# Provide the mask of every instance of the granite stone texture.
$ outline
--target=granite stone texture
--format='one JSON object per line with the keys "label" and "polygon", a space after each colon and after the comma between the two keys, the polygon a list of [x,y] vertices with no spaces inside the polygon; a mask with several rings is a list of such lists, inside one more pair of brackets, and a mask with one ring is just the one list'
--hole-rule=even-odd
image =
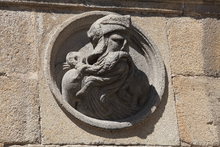
{"label": "granite stone texture", "polygon": [[0,79],[1,80],[0,85],[0,91],[1,95],[0,104],[0,124],[1,122],[0,129],[0,142],[9,143],[14,143],[12,142],[21,143],[26,143],[24,142],[32,143],[39,142],[39,135],[40,130],[39,125],[39,108],[38,93],[37,88],[38,88],[36,80],[10,76],[1,76]]}
{"label": "granite stone texture", "polygon": [[205,75],[211,76],[220,77],[220,34],[220,20],[218,19],[214,19],[208,18],[206,19],[205,19],[201,22],[203,27],[203,36],[202,40],[203,48],[202,46],[203,62],[203,67]]}
{"label": "granite stone texture", "polygon": [[37,59],[37,50],[35,46],[35,18],[32,12],[14,11],[0,10],[0,78],[0,142],[7,143],[38,143],[40,140],[39,108],[38,90]]}
{"label": "granite stone texture", "polygon": [[[75,144],[100,145],[105,144],[112,145],[110,144],[121,145],[158,145],[173,145],[175,146],[180,144],[179,139],[175,109],[174,97],[172,87],[170,80],[170,73],[168,70],[168,83],[166,91],[163,99],[158,109],[149,119],[131,128],[124,129],[120,130],[107,130],[95,128],[89,126],[84,124],[64,113],[59,106],[51,93],[44,76],[42,70],[40,73],[40,81],[39,85],[40,89],[41,107],[41,122],[42,144]],[[166,58],[168,55],[168,45],[161,45],[160,40],[166,41],[166,35],[165,26],[166,24],[165,19],[161,18],[141,19],[134,16],[134,22],[138,23],[149,24],[147,29],[145,27],[146,33],[151,33],[158,29],[158,33],[161,35],[150,35],[154,41],[162,46],[163,58]],[[54,28],[58,27],[56,24],[47,23],[43,23],[44,28],[49,28],[51,24]],[[150,23],[154,22],[158,24],[160,23],[162,24],[155,29],[155,25]],[[58,15],[54,17],[58,20],[62,19],[62,17]],[[168,62],[165,62],[166,66],[170,66]],[[46,42],[41,42],[44,44],[41,46],[47,45]],[[40,57],[43,59],[43,52]],[[42,67],[39,69],[42,69],[44,65],[42,62]]]}
{"label": "granite stone texture", "polygon": [[[192,144],[202,146],[215,145],[219,145],[219,134],[220,130],[219,115],[219,89],[219,79],[218,79],[220,72],[220,40],[219,35],[220,27],[219,20],[214,18],[195,19],[187,17],[188,18],[172,18],[168,20],[167,27],[167,33],[170,50],[170,58],[171,70],[173,79],[176,101],[177,117],[179,126],[180,138],[184,143]],[[179,75],[185,76],[180,78]]]}
{"label": "granite stone texture", "polygon": [[172,18],[168,20],[167,30],[168,40],[170,48],[170,58],[172,74],[176,75],[180,74],[181,75],[200,75],[215,76],[219,76],[220,72],[220,35],[219,37],[220,29],[220,21],[216,19],[212,19],[208,18],[204,19],[196,19],[188,17],[184,17],[182,18]]}
{"label": "granite stone texture", "polygon": [[37,59],[38,55],[36,47],[35,36],[36,32],[35,31],[35,16],[33,12],[29,12],[12,10],[6,11],[8,10],[0,10],[0,19],[1,23],[0,28],[0,49],[1,47],[0,54],[0,72],[24,74],[29,72],[33,72],[37,71]]}
{"label": "granite stone texture", "polygon": [[[38,145],[31,144],[27,145],[10,145],[6,147],[125,147],[123,146],[108,145]],[[163,146],[158,146],[160,145],[152,146],[139,145],[135,146],[131,146],[134,147],[165,147]],[[168,147],[175,147],[173,146],[165,146]]]}
{"label": "granite stone texture", "polygon": [[193,77],[175,76],[173,80],[176,101],[176,105],[178,121],[181,141],[192,145],[203,146],[220,146],[219,137],[219,129],[220,103],[219,99],[220,95],[220,78],[202,77]]}
{"label": "granite stone texture", "polygon": [[[197,5],[208,6],[208,1],[201,2],[186,3],[183,9],[180,0],[178,4],[178,9],[169,9],[168,5],[163,9],[156,7],[156,11],[149,7],[158,6],[157,3],[143,9],[125,4],[126,7],[117,7],[113,8],[91,5],[82,6],[78,4],[69,7],[62,3],[54,3],[53,6],[48,1],[40,4],[35,7],[36,0],[32,1],[5,0],[0,3],[0,111],[0,147],[57,147],[116,146],[153,146],[157,147],[162,146],[220,146],[220,31],[220,26],[219,13],[214,10],[208,11]],[[105,10],[121,12],[124,14],[132,14],[131,20],[138,25],[151,39],[156,44],[160,51],[166,67],[168,83],[164,97],[159,107],[151,117],[134,127],[121,130],[105,130],[91,127],[69,116],[57,103],[48,86],[44,73],[45,52],[50,38],[62,22],[79,14],[90,10]],[[161,13],[175,14],[175,17],[168,17],[156,14]],[[188,15],[194,15],[194,8],[197,13],[201,17],[197,18],[191,17]],[[210,9],[214,7],[220,11],[217,0]],[[206,17],[202,17],[199,13],[204,12]],[[211,17],[206,16],[210,14],[216,14]],[[173,6],[175,1],[169,1]],[[154,15],[147,14],[154,11]]]}

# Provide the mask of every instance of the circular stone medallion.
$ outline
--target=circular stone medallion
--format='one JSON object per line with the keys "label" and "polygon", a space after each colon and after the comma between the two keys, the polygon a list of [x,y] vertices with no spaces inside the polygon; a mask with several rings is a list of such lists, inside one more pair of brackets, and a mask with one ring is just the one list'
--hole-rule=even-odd
{"label": "circular stone medallion", "polygon": [[123,15],[107,12],[92,11],[81,14],[62,23],[55,31],[50,40],[45,56],[45,73],[51,90],[60,106],[76,118],[84,122],[93,126],[108,129],[118,129],[132,126],[136,123],[146,118],[153,113],[160,102],[164,92],[165,82],[165,71],[163,61],[157,48],[147,36],[143,34],[131,20],[130,15]]}

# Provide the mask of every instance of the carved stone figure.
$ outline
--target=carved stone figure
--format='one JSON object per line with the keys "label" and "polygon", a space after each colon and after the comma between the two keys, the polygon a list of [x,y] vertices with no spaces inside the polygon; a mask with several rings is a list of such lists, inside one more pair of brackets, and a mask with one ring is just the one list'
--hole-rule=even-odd
{"label": "carved stone figure", "polygon": [[142,31],[128,15],[120,15],[115,13],[102,11],[92,11],[76,15],[63,22],[51,32],[51,37],[46,47],[44,67],[45,74],[49,87],[57,102],[64,112],[74,123],[78,123],[74,118],[93,126],[106,129],[117,129],[130,127],[146,118],[154,112],[161,101],[165,88],[165,78],[166,74],[162,58],[158,49],[149,36]]}
{"label": "carved stone figure", "polygon": [[130,37],[131,21],[130,16],[126,15],[126,16],[111,14],[96,20],[87,32],[87,34],[93,46],[93,52],[88,55],[85,55],[76,51],[69,52],[66,56],[66,61],[63,65],[63,67],[66,72],[62,79],[62,97],[73,107],[80,112],[88,116],[99,119],[108,120],[120,120],[133,115],[139,111],[147,103],[150,86],[146,74],[139,70],[134,63],[129,53],[129,45],[131,42]]}

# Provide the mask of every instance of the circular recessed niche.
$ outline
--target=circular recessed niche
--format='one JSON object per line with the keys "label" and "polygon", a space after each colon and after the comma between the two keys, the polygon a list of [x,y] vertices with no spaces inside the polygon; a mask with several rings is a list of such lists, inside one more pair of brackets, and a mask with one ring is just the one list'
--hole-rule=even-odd
{"label": "circular recessed niche", "polygon": [[[124,16],[109,12],[92,11],[80,14],[64,22],[58,27],[55,30],[51,37],[45,56],[45,73],[50,89],[60,106],[64,109],[71,115],[83,122],[96,127],[108,129],[117,129],[129,127],[145,119],[154,112],[160,102],[164,92],[165,82],[165,70],[163,62],[159,52],[155,45],[131,20],[129,16]],[[72,67],[70,61],[78,61],[79,56],[82,59],[80,64],[75,64]],[[63,68],[67,62],[69,65],[67,69]],[[65,89],[71,91],[65,96]],[[101,44],[102,40],[105,43]],[[85,66],[87,69],[83,70]],[[71,100],[76,98],[78,100]],[[71,69],[73,74],[71,75]]]}

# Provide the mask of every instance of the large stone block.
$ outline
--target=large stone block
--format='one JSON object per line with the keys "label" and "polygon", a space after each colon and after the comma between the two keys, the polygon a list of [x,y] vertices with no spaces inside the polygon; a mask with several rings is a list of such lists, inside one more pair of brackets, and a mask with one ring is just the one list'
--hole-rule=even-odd
{"label": "large stone block", "polygon": [[[105,144],[112,145],[110,144],[119,145],[139,145],[143,144],[144,146],[149,145],[179,145],[179,140],[177,124],[175,109],[174,96],[172,91],[172,87],[169,80],[165,94],[163,99],[158,109],[149,119],[144,121],[138,125],[131,128],[124,129],[120,130],[107,130],[95,128],[86,125],[65,113],[59,106],[51,93],[45,78],[42,70],[41,71],[40,88],[41,108],[42,124],[41,128],[42,132],[42,144],[81,144],[100,145]],[[137,18],[131,18],[138,24],[144,21],[148,27],[144,28],[145,33],[151,33],[152,38],[156,43],[160,43],[158,47],[162,47],[161,52],[165,53],[163,57],[166,58],[168,55],[168,46],[165,41],[161,44],[161,39],[166,41],[165,26],[165,19],[159,18],[150,18],[147,19],[135,17]],[[152,34],[155,33],[154,29],[158,31],[162,35],[157,36]],[[155,21],[158,23],[162,23],[162,25],[158,26],[150,23]],[[42,48],[43,46],[47,45],[47,42],[42,42]],[[42,23],[46,26],[52,24]],[[56,28],[57,26],[53,24],[53,28]],[[44,50],[42,49],[42,60]],[[168,67],[169,63],[165,61]],[[43,63],[41,69],[43,69],[44,64]],[[170,71],[167,76],[170,77]],[[59,21],[59,17],[57,14],[57,18]]]}
{"label": "large stone block", "polygon": [[220,145],[219,139],[220,117],[220,103],[219,99],[220,95],[220,79],[215,78],[201,77],[187,77],[179,76],[173,78],[176,101],[177,112],[179,128],[181,140],[189,144],[201,146],[212,146],[216,145],[216,146]]}
{"label": "large stone block", "polygon": [[37,70],[37,61],[38,53],[36,47],[36,40],[35,36],[36,32],[35,25],[35,16],[33,12],[19,11],[12,11],[0,10],[0,72],[6,73],[10,72],[11,73],[23,73],[32,72]]}
{"label": "large stone block", "polygon": [[171,69],[173,74],[195,75],[201,74],[205,73],[203,71],[203,63],[202,44],[203,28],[201,22],[200,24],[197,20],[190,18],[174,18],[169,20],[168,25],[168,39],[170,47]]}
{"label": "large stone block", "polygon": [[38,63],[38,54],[36,46],[35,37],[35,16],[33,12],[13,10],[9,11],[5,10],[0,10],[0,78],[0,117],[0,142],[7,143],[32,143],[39,142],[40,137],[39,116],[38,81],[37,82],[38,75],[37,71]]}
{"label": "large stone block", "polygon": [[170,55],[172,74],[189,75],[203,75],[218,76],[220,72],[220,39],[219,35],[220,31],[220,21],[213,19],[203,19],[199,20],[191,18],[173,18],[168,21],[168,39],[170,47]]}
{"label": "large stone block", "polygon": [[[125,147],[123,146],[108,145],[38,145],[31,144],[27,145],[10,145],[6,147]],[[156,146],[143,146],[139,145],[135,146],[132,145],[132,147],[165,147],[163,146],[158,146],[160,145]],[[173,147],[171,146],[165,146],[168,147]]]}
{"label": "large stone block", "polygon": [[39,142],[40,137],[39,116],[38,86],[36,80],[32,79],[32,76],[25,75],[23,78],[19,77],[11,76],[0,76],[0,91],[1,95],[0,104],[0,130],[0,141],[7,144],[16,143],[32,143]]}

